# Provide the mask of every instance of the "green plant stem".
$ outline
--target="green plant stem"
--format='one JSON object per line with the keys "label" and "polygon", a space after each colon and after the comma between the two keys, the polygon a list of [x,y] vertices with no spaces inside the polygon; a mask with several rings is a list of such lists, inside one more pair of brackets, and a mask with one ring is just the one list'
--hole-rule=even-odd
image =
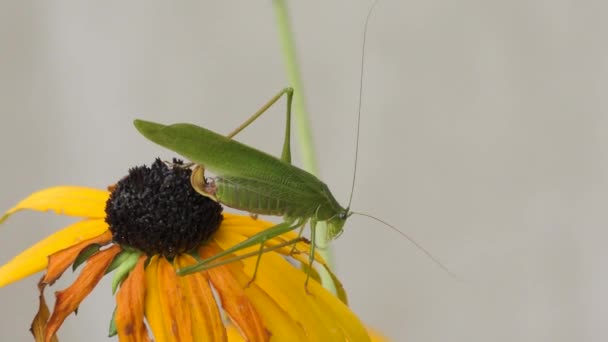
{"label": "green plant stem", "polygon": [[[301,79],[299,69],[297,62],[295,46],[292,33],[289,22],[289,17],[284,0],[273,0],[273,1],[282,53],[287,73],[288,82],[294,90],[293,110],[297,132],[297,136],[301,152],[303,167],[306,171],[318,176],[318,164],[316,158],[310,122],[305,103],[304,96],[304,88]],[[326,239],[326,235],[327,228],[324,222],[317,223],[316,245],[320,248],[316,249],[331,267],[332,265],[332,255],[329,243]],[[335,294],[336,294],[336,287],[329,273],[324,269],[320,267],[319,272],[323,286]]]}

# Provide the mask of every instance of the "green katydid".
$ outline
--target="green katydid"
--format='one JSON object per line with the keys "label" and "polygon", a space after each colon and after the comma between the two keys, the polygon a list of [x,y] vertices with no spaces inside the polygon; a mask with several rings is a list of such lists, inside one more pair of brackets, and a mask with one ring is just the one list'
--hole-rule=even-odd
{"label": "green katydid", "polygon": [[[135,120],[134,125],[146,138],[179,154],[190,159],[196,164],[191,177],[192,186],[197,192],[229,207],[247,211],[253,214],[284,216],[284,221],[246,240],[196,264],[179,270],[177,274],[184,275],[207,269],[245,257],[236,257],[213,262],[245,248],[260,244],[254,276],[263,253],[270,249],[265,249],[265,241],[289,231],[300,228],[310,221],[311,235],[311,244],[309,256],[309,268],[311,269],[314,258],[317,223],[324,221],[327,225],[326,241],[336,238],[342,233],[345,222],[353,214],[369,217],[385,225],[399,233],[422,251],[441,268],[451,275],[449,270],[429,252],[414,240],[393,226],[382,220],[367,214],[354,212],[350,210],[355,181],[354,175],[348,207],[342,207],[336,200],[325,183],[313,175],[291,164],[290,135],[293,88],[285,88],[276,95],[258,111],[231,133],[225,136],[195,125],[186,123],[174,124],[169,126],[142,120]],[[280,99],[283,95],[287,95],[286,127],[281,159],[231,139],[249,125]],[[371,14],[378,1],[376,0],[369,9],[364,28],[361,64],[355,169],[356,174],[361,106],[364,56],[367,28]],[[216,177],[206,178],[204,174],[206,168],[215,173]],[[303,239],[299,237],[288,242],[294,244]]]}
{"label": "green katydid", "polygon": [[[250,118],[231,133],[225,136],[195,125],[186,123],[167,125],[141,120],[135,120],[134,125],[148,139],[189,159],[196,165],[192,173],[191,180],[193,188],[201,194],[229,207],[250,212],[252,214],[283,216],[285,221],[194,265],[179,270],[178,274],[185,275],[233,261],[242,257],[213,262],[244,248],[260,245],[257,264],[265,250],[265,241],[292,230],[302,227],[310,221],[311,237],[311,250],[309,254],[309,268],[314,260],[317,222],[325,221],[327,225],[327,241],[341,235],[346,220],[354,213],[372,218],[394,229],[414,244],[442,268],[450,273],[440,262],[415,241],[391,225],[370,215],[352,212],[349,205],[345,208],[338,203],[325,183],[313,175],[291,164],[290,140],[291,107],[293,88],[284,88]],[[255,120],[285,94],[287,98],[286,127],[281,159],[231,139]],[[205,169],[212,171],[217,176],[210,178],[205,178]]]}

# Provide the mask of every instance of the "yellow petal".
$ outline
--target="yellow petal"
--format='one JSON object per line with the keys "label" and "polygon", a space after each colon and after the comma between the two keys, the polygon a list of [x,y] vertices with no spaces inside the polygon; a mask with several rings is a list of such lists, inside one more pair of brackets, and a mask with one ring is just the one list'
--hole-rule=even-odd
{"label": "yellow petal", "polygon": [[161,292],[158,280],[158,263],[159,257],[156,255],[151,257],[150,261],[145,270],[145,285],[146,289],[145,302],[145,316],[156,341],[168,341],[167,332],[165,329],[162,307],[160,301],[163,294]]}
{"label": "yellow petal", "polygon": [[155,340],[160,341],[186,341],[193,341],[191,319],[188,308],[184,306],[183,298],[184,294],[179,285],[178,277],[175,273],[173,266],[163,257],[153,257],[150,263],[146,269],[146,290],[147,288],[145,308],[146,317],[154,334]]}
{"label": "yellow petal", "polygon": [[[262,257],[257,275],[256,282],[265,292],[271,294],[276,301],[289,313],[307,329],[314,328],[307,331],[311,340],[342,340],[346,338],[350,341],[369,341],[369,337],[363,325],[347,306],[320,286],[319,284],[312,280],[308,284],[309,295],[305,292],[304,285],[306,274],[290,265],[289,263],[276,253],[266,253]],[[242,261],[247,272],[251,277],[255,268],[256,258],[249,258]],[[231,240],[216,240],[223,249],[233,245],[237,241]],[[312,337],[311,334],[324,334]],[[337,327],[341,332],[334,331]],[[243,250],[236,253],[242,254]]]}
{"label": "yellow petal", "polygon": [[14,213],[21,210],[28,209],[38,211],[47,211],[51,210],[58,214],[81,217],[92,218],[105,218],[105,205],[110,193],[106,191],[92,188],[69,186],[60,186],[42,190],[32,194],[20,202],[14,207],[7,211],[4,216],[0,219],[0,224]]}
{"label": "yellow petal", "polygon": [[[189,308],[192,319],[192,323],[193,337],[194,341],[227,341],[226,333],[223,321],[212,290],[208,280],[201,272],[195,273],[179,278],[184,294],[183,298],[188,302],[186,304]],[[175,263],[178,268],[182,268],[191,265],[195,263],[195,259],[189,255],[181,255],[176,258]]]}
{"label": "yellow petal", "polygon": [[241,335],[237,328],[231,325],[230,326],[227,330],[228,341],[231,342],[245,342],[245,340]]}
{"label": "yellow petal", "polygon": [[367,329],[372,342],[389,342],[390,340],[386,337],[376,330],[368,327]]}
{"label": "yellow petal", "polygon": [[80,221],[65,228],[51,235],[23,252],[1,267],[0,268],[0,287],[24,278],[42,270],[48,265],[48,256],[58,251],[99,235],[108,229],[108,225],[102,220],[97,219],[91,220]]}

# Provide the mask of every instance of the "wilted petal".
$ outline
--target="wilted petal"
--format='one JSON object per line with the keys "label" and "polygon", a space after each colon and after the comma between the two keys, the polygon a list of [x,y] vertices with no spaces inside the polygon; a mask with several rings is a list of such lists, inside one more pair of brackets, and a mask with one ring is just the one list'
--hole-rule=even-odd
{"label": "wilted petal", "polygon": [[116,298],[117,306],[115,318],[119,339],[122,342],[141,342],[150,341],[144,322],[145,283],[144,264],[147,258],[146,256],[141,256],[136,265],[122,284],[117,294]]}
{"label": "wilted petal", "polygon": [[[46,286],[41,279],[38,285],[39,293],[39,308],[37,313],[35,316],[30,328],[30,331],[34,337],[36,342],[44,342],[44,336],[50,315],[49,309],[44,296],[44,289]],[[59,342],[55,335],[51,340],[51,342]]]}
{"label": "wilted petal", "polygon": [[120,251],[120,247],[115,245],[107,249],[96,254],[90,258],[78,277],[71,286],[64,290],[56,293],[56,301],[52,316],[49,320],[45,337],[45,341],[50,341],[67,316],[73,312],[93,289],[104,275],[106,269],[114,258]]}
{"label": "wilted petal", "polygon": [[108,230],[108,225],[102,220],[96,219],[94,220],[86,220],[75,223],[53,234],[24,251],[7,263],[0,267],[0,287],[19,280],[42,270],[48,265],[48,257],[54,253],[86,240],[96,237]]}

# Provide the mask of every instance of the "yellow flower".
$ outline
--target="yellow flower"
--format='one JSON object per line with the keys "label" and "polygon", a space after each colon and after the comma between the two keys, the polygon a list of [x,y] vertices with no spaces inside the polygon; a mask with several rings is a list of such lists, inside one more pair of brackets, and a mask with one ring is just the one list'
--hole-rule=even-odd
{"label": "yellow flower", "polygon": [[[82,218],[29,248],[0,268],[0,287],[46,269],[46,273],[40,281],[40,308],[32,324],[32,331],[37,340],[54,341],[56,333],[67,316],[75,311],[106,273],[114,272],[113,288],[116,292],[116,310],[112,319],[120,341],[229,341],[237,340],[264,341],[271,339],[278,341],[370,341],[365,328],[343,301],[332,295],[313,280],[304,288],[306,274],[300,266],[307,263],[309,244],[298,242],[294,250],[285,243],[297,237],[293,232],[272,239],[265,244],[277,248],[263,255],[256,277],[252,280],[257,258],[247,258],[181,277],[174,271],[196,263],[196,258],[207,258],[269,227],[271,223],[245,216],[223,213],[216,203],[196,194],[189,185],[189,170],[179,166],[169,167],[158,160],[152,166],[135,168],[110,191],[70,186],[49,188],[32,194],[7,212],[0,221],[20,210],[53,211],[58,214]],[[54,283],[71,264],[75,268],[85,264],[74,283],[56,294],[56,301],[52,314],[47,308],[43,292],[45,287]],[[235,256],[242,256],[259,248],[254,247],[238,251]],[[320,258],[316,257],[318,264],[325,265]]]}

